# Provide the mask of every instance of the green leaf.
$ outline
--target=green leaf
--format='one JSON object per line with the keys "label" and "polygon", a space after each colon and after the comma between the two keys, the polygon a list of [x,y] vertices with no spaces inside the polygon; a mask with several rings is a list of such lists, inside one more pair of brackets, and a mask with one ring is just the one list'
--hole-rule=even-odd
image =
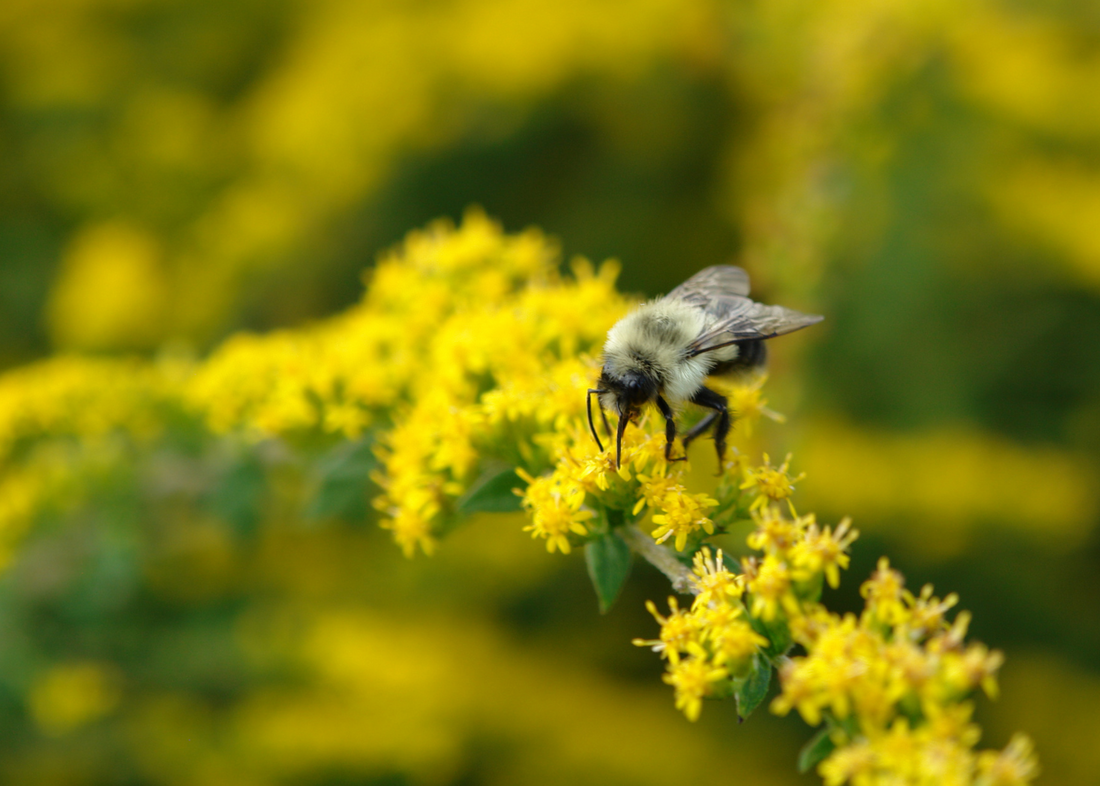
{"label": "green leaf", "polygon": [[737,690],[737,703],[739,716],[742,720],[748,717],[761,703],[766,697],[770,686],[772,667],[770,662],[764,657],[758,655],[754,659],[753,669],[748,676]]}
{"label": "green leaf", "polygon": [[830,736],[830,728],[824,727],[801,749],[798,759],[798,769],[800,773],[805,773],[813,768],[831,753],[836,748]]}
{"label": "green leaf", "polygon": [[621,591],[630,572],[632,556],[628,546],[621,536],[614,532],[610,532],[591,541],[585,546],[585,556],[589,574],[598,597],[600,612],[606,614],[611,608]]}
{"label": "green leaf", "polygon": [[465,496],[460,499],[457,505],[457,512],[464,515],[479,512],[514,512],[521,509],[521,498],[512,491],[517,488],[524,488],[527,484],[512,468],[502,469],[495,467],[485,472]]}
{"label": "green leaf", "polygon": [[368,491],[371,487],[370,476],[377,464],[373,451],[373,441],[367,438],[353,442],[342,443],[321,458],[316,464],[317,490],[306,506],[304,513],[305,519],[314,520],[328,518],[338,518],[351,522],[360,522],[366,520],[368,513]]}

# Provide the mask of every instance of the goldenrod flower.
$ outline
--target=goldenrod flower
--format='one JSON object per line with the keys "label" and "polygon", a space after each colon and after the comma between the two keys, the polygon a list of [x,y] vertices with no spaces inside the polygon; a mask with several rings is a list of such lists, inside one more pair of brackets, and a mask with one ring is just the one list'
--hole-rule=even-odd
{"label": "goldenrod flower", "polygon": [[571,551],[568,534],[586,535],[588,531],[584,523],[596,515],[592,510],[582,509],[585,497],[585,490],[575,483],[556,474],[546,477],[534,478],[523,472],[523,477],[529,483],[523,498],[523,506],[532,512],[532,523],[523,529],[532,533],[533,538],[542,537],[547,539],[546,548],[550,553],[559,550],[565,555]]}
{"label": "goldenrod flower", "polygon": [[740,598],[744,590],[744,583],[742,577],[734,574],[725,567],[721,549],[712,557],[709,547],[703,547],[695,556],[693,562],[694,583],[697,594],[694,603],[694,607],[700,607],[715,603],[724,603],[732,599]]}
{"label": "goldenrod flower", "polygon": [[690,645],[698,641],[700,630],[699,619],[686,610],[680,609],[675,596],[669,596],[668,601],[671,612],[668,617],[661,616],[652,600],[646,602],[646,607],[661,626],[660,636],[659,640],[650,640],[634,639],[632,643],[637,646],[649,646],[673,663],[680,661],[680,654],[688,651]]}
{"label": "goldenrod flower", "polygon": [[793,519],[787,519],[779,508],[772,506],[762,506],[752,510],[752,516],[758,528],[748,536],[748,545],[754,549],[771,553],[785,554],[799,541],[806,526],[815,520],[813,514]]}
{"label": "goldenrod flower", "polygon": [[718,389],[727,396],[729,407],[735,419],[735,425],[745,437],[751,436],[756,422],[763,416],[779,423],[785,422],[786,418],[782,415],[767,407],[767,401],[762,394],[763,387],[767,380],[767,374],[759,373],[746,380],[739,380],[731,384],[719,385]]}
{"label": "goldenrod flower", "polygon": [[[834,529],[795,513],[792,496],[804,474],[790,475],[791,455],[773,467],[767,454],[755,468],[733,447],[715,494],[688,491],[685,462],[666,462],[663,425],[646,416],[625,428],[622,466],[591,440],[583,395],[597,371],[596,356],[607,332],[631,304],[613,288],[618,266],[574,263],[572,277],[558,274],[556,246],[536,231],[510,236],[475,210],[456,228],[442,221],[411,235],[373,269],[363,301],[343,315],[305,329],[229,339],[204,364],[56,359],[0,376],[0,533],[10,542],[50,500],[68,496],[80,469],[111,456],[112,439],[141,443],[163,432],[167,416],[201,420],[213,434],[284,446],[370,438],[381,467],[372,476],[382,491],[372,503],[404,554],[429,553],[469,499],[474,482],[512,467],[527,484],[521,495],[532,539],[544,538],[547,551],[569,553],[573,545],[610,530],[669,576],[676,588],[696,595],[689,609],[670,596],[668,617],[646,604],[661,627],[657,640],[635,640],[668,660],[664,681],[674,687],[676,707],[694,722],[705,698],[734,693],[775,663],[782,686],[772,711],[796,711],[812,726],[828,721],[836,748],[818,767],[828,786],[1024,786],[1038,773],[1030,742],[1019,736],[1002,752],[975,752],[979,731],[970,719],[976,692],[994,696],[1002,654],[966,640],[969,614],[946,619],[958,597],[936,598],[930,585],[914,596],[885,557],[860,591],[866,602],[862,614],[834,615],[814,600],[822,581],[836,588],[857,534],[846,518]],[[739,574],[703,541],[747,507],[756,525],[747,545],[763,554],[743,559]],[[727,389],[743,436],[761,416],[781,420],[762,397],[763,376]],[[634,524],[647,507],[652,513],[651,539]],[[792,638],[805,653],[789,656]],[[25,458],[17,468],[10,460],[16,450]]]}
{"label": "goldenrod flower", "polygon": [[657,508],[665,497],[670,494],[677,493],[681,494],[686,491],[680,483],[680,478],[675,476],[671,477],[661,475],[653,476],[639,473],[638,478],[640,484],[639,497],[632,511],[633,515],[638,515],[644,507]]}
{"label": "goldenrod flower", "polygon": [[755,489],[756,496],[751,506],[751,510],[757,510],[769,504],[786,500],[793,516],[796,515],[790,498],[796,489],[794,484],[805,478],[805,472],[792,478],[788,474],[791,455],[787,455],[782,465],[772,468],[768,455],[764,453],[764,465],[754,468],[747,468],[744,473],[746,478],[739,488],[744,490]]}
{"label": "goldenrod flower", "polygon": [[705,510],[718,505],[718,501],[705,494],[689,494],[675,488],[663,495],[658,504],[662,512],[652,517],[653,523],[660,525],[651,533],[657,543],[662,543],[675,535],[674,545],[677,551],[682,551],[686,545],[688,536],[701,529],[708,534],[714,534],[714,524],[705,514]]}
{"label": "goldenrod flower", "polygon": [[715,684],[726,680],[729,675],[725,668],[716,666],[704,659],[693,656],[671,664],[668,672],[663,676],[663,680],[675,688],[675,706],[692,722],[697,720],[701,711],[703,698],[712,694]]}
{"label": "goldenrod flower", "polygon": [[978,760],[978,776],[975,786],[1025,786],[1038,776],[1039,768],[1031,740],[1026,735],[1015,734],[1003,751],[985,751],[980,754]]}
{"label": "goldenrod flower", "polygon": [[755,565],[747,582],[747,589],[752,598],[751,612],[754,616],[767,621],[775,619],[781,608],[792,616],[798,613],[798,603],[791,590],[792,577],[788,565],[773,554],[769,554],[759,563]]}
{"label": "goldenrod flower", "polygon": [[888,558],[882,557],[878,562],[877,569],[870,579],[861,586],[860,593],[867,601],[868,614],[889,626],[898,623],[906,619],[906,611],[903,601],[904,577],[897,571],[890,568]]}
{"label": "goldenrod flower", "polygon": [[800,540],[790,548],[790,558],[795,578],[799,580],[809,580],[815,575],[823,572],[829,585],[834,588],[839,587],[839,569],[848,567],[849,557],[846,551],[858,536],[858,531],[850,530],[850,519],[844,519],[834,532],[827,526],[822,529],[811,519]]}
{"label": "goldenrod flower", "polygon": [[756,632],[745,618],[742,607],[723,602],[699,607],[693,613],[699,623],[708,645],[713,654],[713,660],[715,664],[726,666],[734,674],[758,651],[769,644],[769,640]]}

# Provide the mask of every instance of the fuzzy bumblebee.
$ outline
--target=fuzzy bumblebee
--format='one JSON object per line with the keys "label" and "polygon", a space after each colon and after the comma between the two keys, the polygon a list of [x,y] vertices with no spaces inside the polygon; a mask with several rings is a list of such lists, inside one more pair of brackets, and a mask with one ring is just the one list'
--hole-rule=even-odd
{"label": "fuzzy bumblebee", "polygon": [[765,340],[821,322],[822,316],[804,314],[785,307],[758,303],[749,298],[750,280],[744,269],[732,266],[712,266],[701,271],[663,297],[642,305],[611,327],[604,348],[604,361],[597,387],[588,391],[587,408],[589,425],[598,446],[603,450],[592,416],[591,397],[595,393],[607,431],[606,408],[618,414],[616,434],[616,467],[621,464],[621,447],[626,424],[637,417],[644,405],[654,401],[666,421],[665,457],[670,461],[676,430],[673,408],[686,401],[714,410],[682,437],[683,449],[713,425],[719,463],[723,461],[731,420],[727,398],[705,386],[706,377],[731,375],[761,367],[766,359]]}

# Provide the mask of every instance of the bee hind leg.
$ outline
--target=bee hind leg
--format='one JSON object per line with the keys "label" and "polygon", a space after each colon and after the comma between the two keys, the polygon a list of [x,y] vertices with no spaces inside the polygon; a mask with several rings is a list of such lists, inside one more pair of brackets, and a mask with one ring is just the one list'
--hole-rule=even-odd
{"label": "bee hind leg", "polygon": [[677,461],[686,460],[686,455],[673,459],[671,453],[676,435],[676,428],[674,418],[674,414],[668,403],[658,394],[656,401],[658,407],[666,422],[666,434],[665,457],[666,461]]}
{"label": "bee hind leg", "polygon": [[712,412],[707,415],[687,432],[683,436],[681,440],[686,453],[690,443],[707,431],[719,417],[719,412]]}
{"label": "bee hind leg", "polygon": [[728,398],[705,387],[701,387],[690,400],[696,404],[714,410],[711,414],[693,428],[684,438],[685,449],[691,440],[702,434],[712,422],[717,421],[714,430],[714,438],[719,466],[719,474],[721,474],[726,450],[726,439],[731,427],[731,418],[728,405]]}

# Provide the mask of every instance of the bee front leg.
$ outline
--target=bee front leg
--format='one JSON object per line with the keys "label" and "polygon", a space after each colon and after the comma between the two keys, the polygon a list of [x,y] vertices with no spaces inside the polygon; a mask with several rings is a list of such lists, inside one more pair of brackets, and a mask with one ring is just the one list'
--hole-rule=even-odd
{"label": "bee front leg", "polygon": [[675,459],[671,458],[671,453],[676,435],[676,428],[674,418],[674,414],[668,403],[659,394],[655,400],[661,413],[666,418],[666,435],[665,458],[668,461],[677,461],[686,460],[686,455]]}
{"label": "bee front leg", "polygon": [[[731,419],[729,411],[727,398],[703,386],[693,396],[691,401],[696,404],[714,410],[713,414],[700,423],[700,427],[705,423],[708,427],[713,418],[717,418],[717,423],[714,429],[714,437],[718,460],[720,474],[723,465],[726,448],[726,439],[731,427]],[[692,439],[703,431],[697,426],[689,435]]]}

